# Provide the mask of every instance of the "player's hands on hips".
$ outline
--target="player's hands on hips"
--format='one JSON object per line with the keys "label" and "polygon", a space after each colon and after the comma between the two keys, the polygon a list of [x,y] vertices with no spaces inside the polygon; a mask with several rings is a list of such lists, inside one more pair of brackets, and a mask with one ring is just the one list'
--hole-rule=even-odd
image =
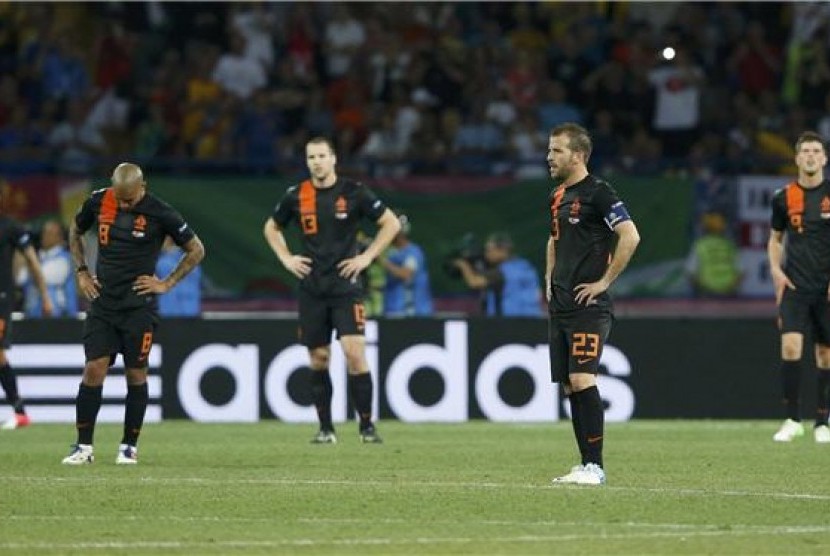
{"label": "player's hands on hips", "polygon": [[101,283],[96,279],[98,278],[85,271],[78,274],[78,288],[87,300],[93,301],[100,296]]}
{"label": "player's hands on hips", "polygon": [[579,284],[573,289],[576,292],[575,299],[578,304],[583,304],[588,305],[595,301],[595,298],[608,289],[609,285],[602,279],[596,282]]}
{"label": "player's hands on hips", "polygon": [[774,286],[776,300],[776,304],[780,304],[783,294],[785,288],[795,290],[796,288],[789,278],[780,267],[771,267],[770,271]]}
{"label": "player's hands on hips", "polygon": [[153,275],[140,275],[135,281],[133,285],[133,289],[138,295],[157,294],[162,294],[169,291],[170,287],[166,282]]}
{"label": "player's hands on hips", "polygon": [[338,264],[338,267],[340,276],[351,280],[357,277],[371,262],[371,258],[364,253],[351,258],[345,259]]}
{"label": "player's hands on hips", "polygon": [[309,257],[298,255],[292,255],[284,264],[285,268],[295,276],[300,279],[304,278],[311,272],[312,259]]}

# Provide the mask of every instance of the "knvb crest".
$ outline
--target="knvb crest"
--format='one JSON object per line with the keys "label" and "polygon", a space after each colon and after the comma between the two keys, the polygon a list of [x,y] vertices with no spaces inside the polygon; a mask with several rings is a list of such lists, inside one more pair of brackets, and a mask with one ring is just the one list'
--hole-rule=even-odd
{"label": "knvb crest", "polygon": [[339,220],[345,220],[348,216],[348,207],[347,202],[343,196],[339,196],[335,203],[335,218]]}
{"label": "knvb crest", "polygon": [[141,238],[145,237],[147,223],[146,219],[144,215],[138,215],[134,218],[132,235],[137,238]]}
{"label": "knvb crest", "polygon": [[570,224],[574,225],[580,223],[580,214],[581,204],[578,197],[573,200],[570,208],[568,220]]}

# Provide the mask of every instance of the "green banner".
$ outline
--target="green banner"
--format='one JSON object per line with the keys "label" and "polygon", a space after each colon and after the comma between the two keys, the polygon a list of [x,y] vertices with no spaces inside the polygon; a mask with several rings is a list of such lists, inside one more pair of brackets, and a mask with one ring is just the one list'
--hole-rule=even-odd
{"label": "green banner", "polygon": [[[293,182],[283,178],[256,178],[150,177],[150,189],[179,210],[197,231],[208,248],[204,269],[215,285],[236,293],[260,293],[293,289],[296,281],[281,266],[264,241],[262,227],[277,201]],[[455,248],[466,233],[473,233],[481,241],[492,231],[507,231],[512,235],[518,254],[529,259],[542,273],[549,223],[547,199],[552,184],[548,179],[519,182],[485,192],[456,194],[428,194],[374,189],[390,206],[406,213],[412,222],[412,239],[423,247],[427,255],[433,290],[438,295],[464,291],[464,287],[444,273],[441,267],[442,259]],[[668,263],[674,269],[685,256],[688,248],[692,213],[693,185],[690,180],[629,178],[611,179],[639,227],[642,241],[629,270],[661,268]],[[647,286],[629,288],[625,293],[658,293],[661,288]],[[288,233],[289,244],[296,247],[299,236]]]}

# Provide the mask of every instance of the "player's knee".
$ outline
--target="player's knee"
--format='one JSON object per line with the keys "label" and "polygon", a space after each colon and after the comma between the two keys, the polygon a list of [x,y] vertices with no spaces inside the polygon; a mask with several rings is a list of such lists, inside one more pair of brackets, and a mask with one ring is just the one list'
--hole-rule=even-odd
{"label": "player's knee", "polygon": [[781,342],[781,355],[783,360],[788,361],[796,361],[801,359],[803,348],[803,339],[802,335],[794,333],[786,333],[782,335]]}
{"label": "player's knee", "polygon": [[359,351],[355,353],[346,354],[346,359],[349,370],[355,372],[359,373],[364,371],[368,368],[368,364],[362,351]]}
{"label": "player's knee", "polygon": [[148,370],[145,368],[132,368],[125,371],[127,384],[130,386],[138,386],[145,383],[147,380],[147,376]]}
{"label": "player's knee", "polygon": [[84,369],[82,380],[85,385],[95,387],[103,385],[108,369],[108,361],[96,360],[87,362]]}
{"label": "player's knee", "polygon": [[787,344],[782,344],[781,351],[782,359],[786,361],[797,361],[801,359],[802,353],[802,349],[801,345]]}
{"label": "player's knee", "polygon": [[311,368],[316,369],[323,369],[328,368],[330,360],[330,349],[323,347],[321,348],[315,348],[310,351],[310,356]]}
{"label": "player's knee", "polygon": [[596,376],[588,373],[572,373],[569,378],[571,392],[580,392],[596,385]]}
{"label": "player's knee", "polygon": [[819,369],[824,370],[830,370],[830,346],[821,345],[817,345],[815,354],[816,360],[816,365]]}

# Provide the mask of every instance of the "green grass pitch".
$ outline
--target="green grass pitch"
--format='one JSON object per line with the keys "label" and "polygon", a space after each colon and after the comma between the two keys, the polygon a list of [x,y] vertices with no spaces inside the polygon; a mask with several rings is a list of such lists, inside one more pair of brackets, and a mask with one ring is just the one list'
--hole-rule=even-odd
{"label": "green grass pitch", "polygon": [[826,554],[830,546],[830,445],[816,445],[810,435],[784,445],[771,441],[778,422],[639,421],[608,425],[606,437],[606,487],[551,486],[549,479],[568,470],[577,460],[569,423],[519,425],[478,422],[454,425],[380,422],[384,445],[360,445],[355,424],[338,426],[339,445],[309,445],[316,427],[270,422],[247,425],[199,424],[173,421],[144,427],[138,467],[114,465],[120,426],[98,426],[94,465],[71,468],[59,464],[75,434],[71,425],[41,425],[0,434],[0,554],[588,554]]}

